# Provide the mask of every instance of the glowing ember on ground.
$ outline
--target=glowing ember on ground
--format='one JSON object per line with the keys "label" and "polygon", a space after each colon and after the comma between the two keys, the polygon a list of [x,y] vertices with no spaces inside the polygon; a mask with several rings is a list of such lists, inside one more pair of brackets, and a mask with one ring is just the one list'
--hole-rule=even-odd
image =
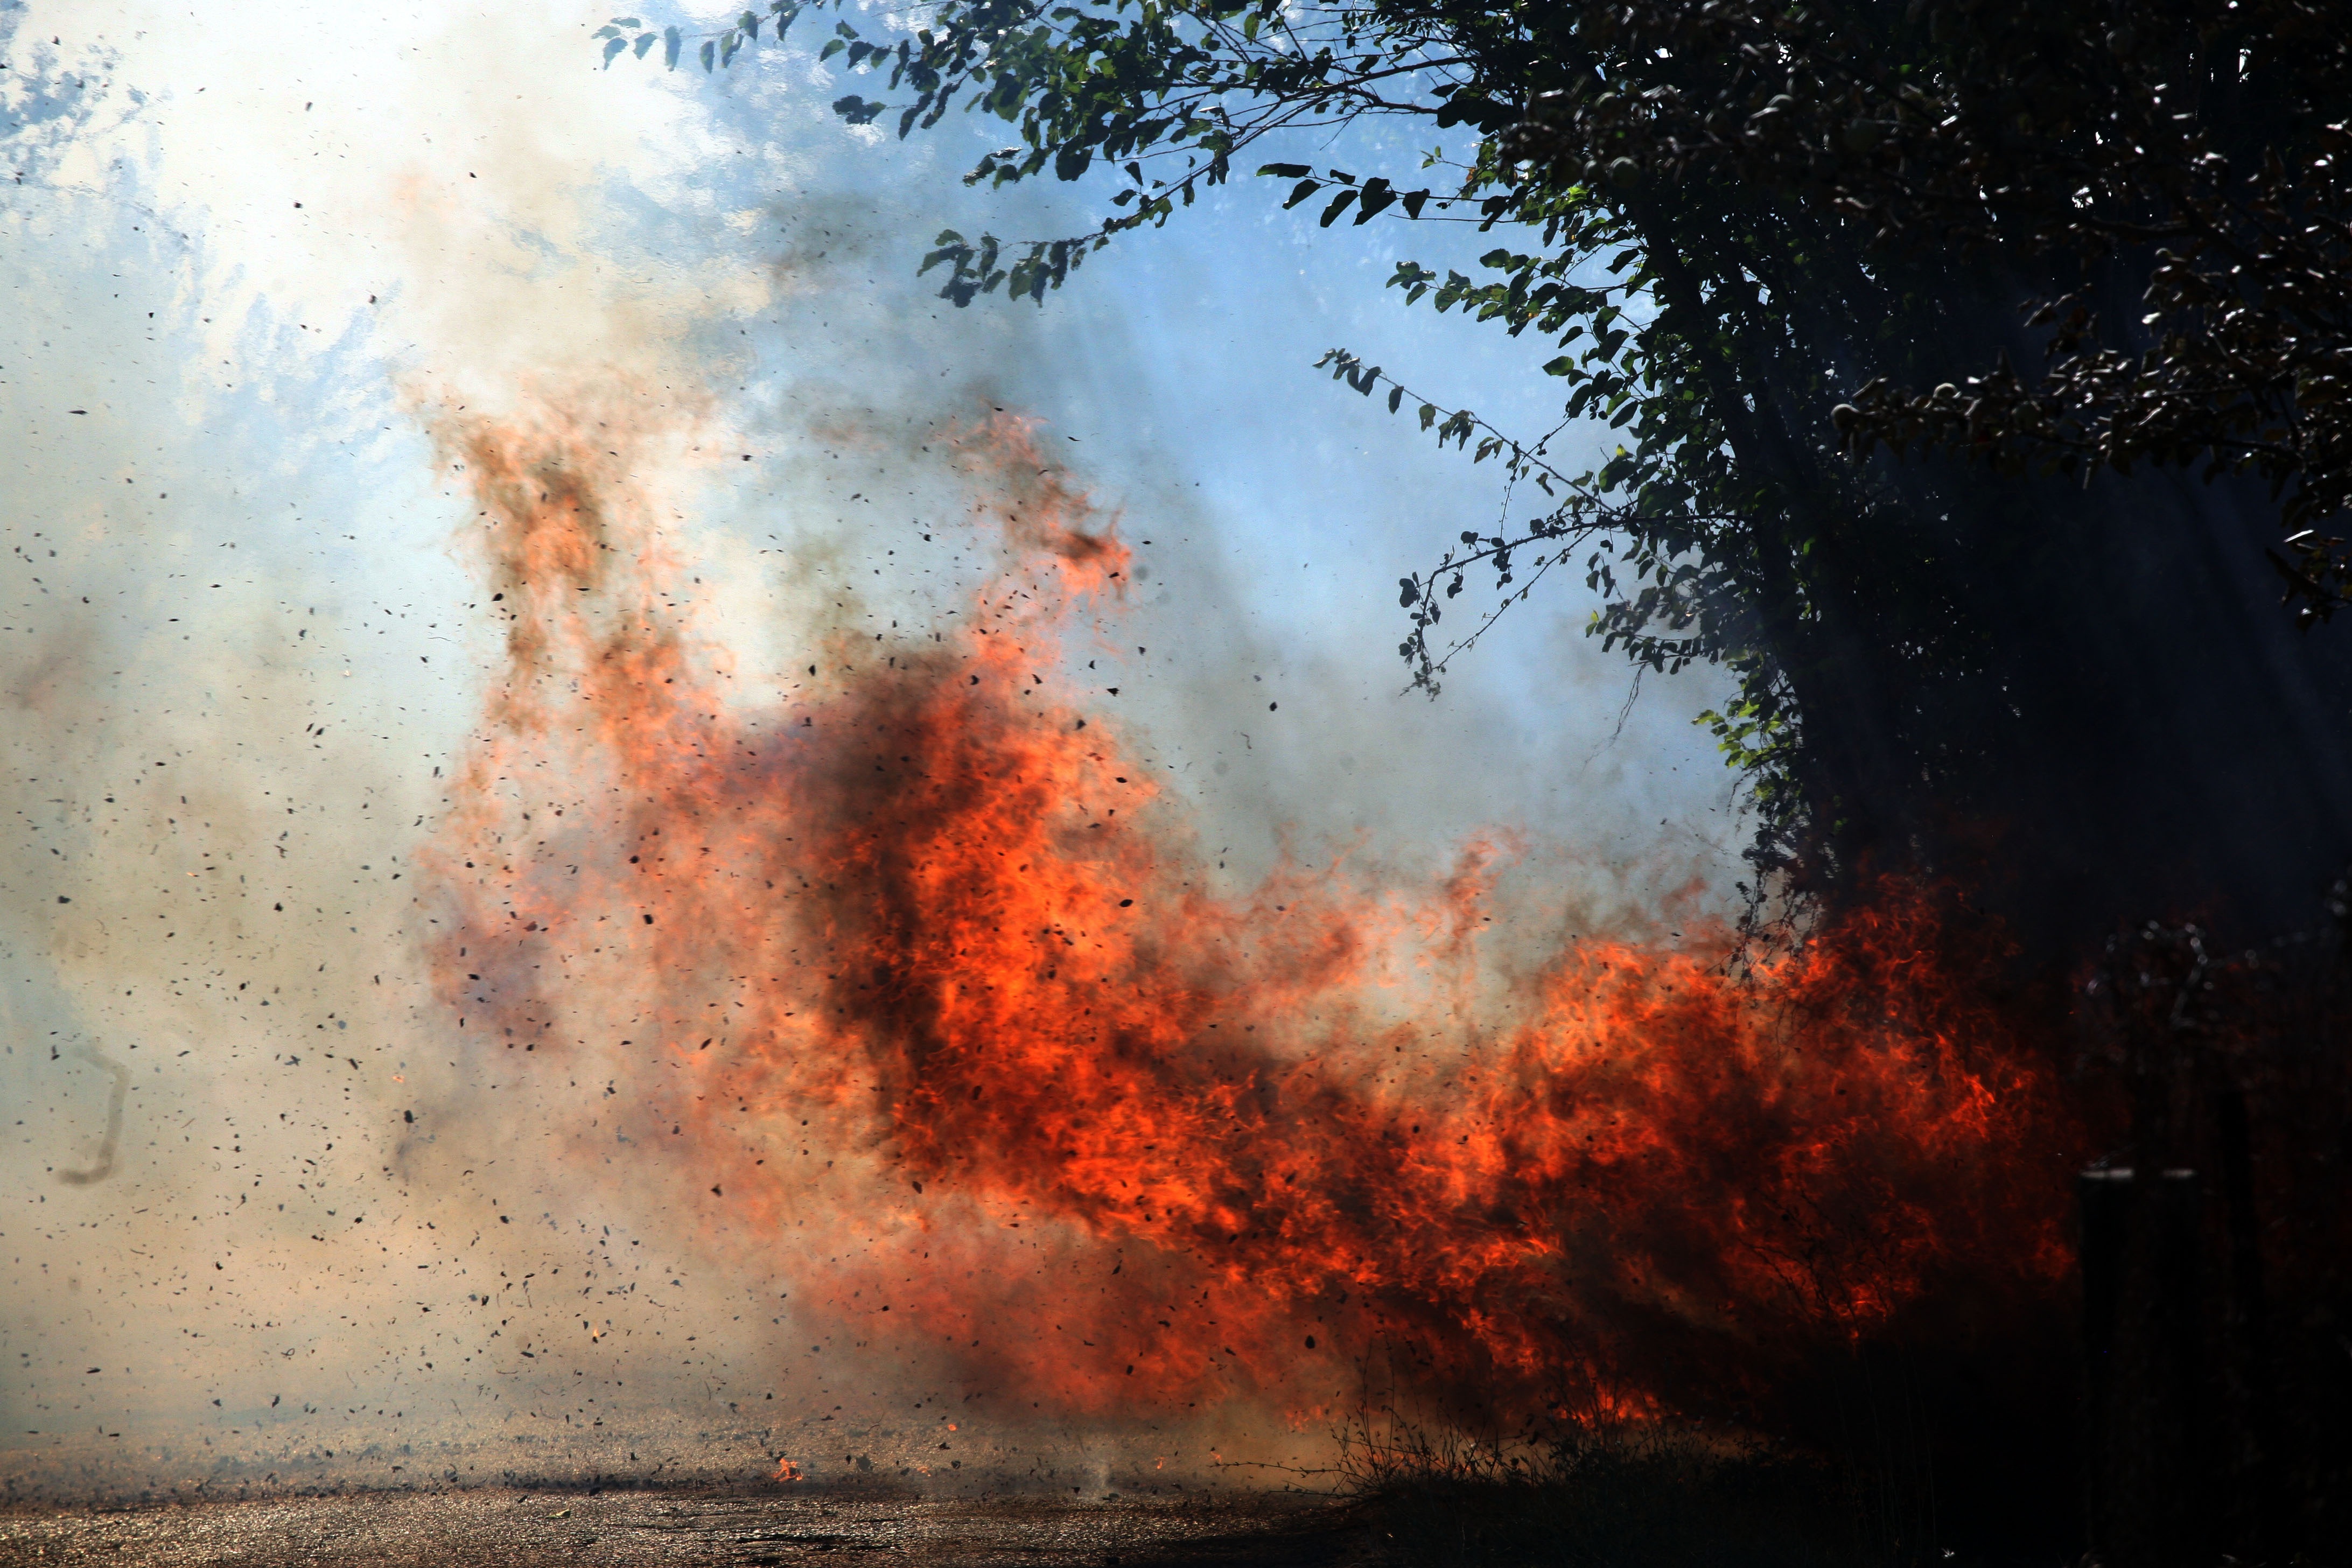
{"label": "glowing ember on ground", "polygon": [[[636,1160],[706,1196],[711,1226],[799,1278],[798,1303],[880,1344],[1074,1411],[1185,1406],[1254,1392],[1301,1415],[1328,1409],[1376,1353],[1402,1378],[1509,1405],[1627,1415],[1724,1406],[1784,1367],[1932,1305],[1942,1283],[1966,1279],[1977,1301],[2042,1291],[2066,1270],[2056,1178],[2071,1142],[2046,1074],[1980,984],[2000,947],[1906,885],[1739,981],[1701,943],[1569,942],[1515,978],[1484,963],[1478,902],[1502,859],[1473,845],[1453,879],[1420,897],[1366,894],[1336,871],[1282,870],[1252,895],[1221,896],[1178,802],[1151,781],[1115,722],[1074,700],[1058,662],[1069,616],[1105,606],[1127,553],[1035,460],[1021,426],[999,422],[966,442],[973,480],[1005,526],[1007,568],[957,627],[836,637],[801,689],[765,706],[739,698],[665,594],[668,568],[603,432],[475,427],[459,443],[481,503],[509,653],[435,859],[456,926],[436,957],[446,999],[479,1047],[642,1064],[621,1103]],[[1474,1032],[1444,1014],[1461,1002],[1494,1022]]]}

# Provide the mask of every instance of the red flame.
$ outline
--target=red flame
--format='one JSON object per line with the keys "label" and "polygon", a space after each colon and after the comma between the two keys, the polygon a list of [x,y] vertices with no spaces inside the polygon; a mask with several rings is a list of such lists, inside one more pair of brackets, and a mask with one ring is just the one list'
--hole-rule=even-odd
{"label": "red flame", "polygon": [[[1475,846],[1449,883],[1419,900],[1361,894],[1339,873],[1286,869],[1250,897],[1222,896],[1172,800],[1100,714],[1072,699],[1056,660],[1065,614],[1122,580],[1127,552],[1036,458],[1022,426],[999,422],[963,447],[1004,521],[1014,563],[968,630],[834,644],[801,689],[765,705],[728,695],[663,592],[672,576],[604,445],[562,432],[478,428],[464,443],[509,627],[509,663],[434,860],[458,917],[436,964],[467,1037],[506,1048],[658,1054],[677,1070],[635,1111],[719,1215],[801,1258],[803,1290],[869,1339],[938,1356],[1076,1410],[1189,1404],[1257,1390],[1304,1412],[1332,1397],[1376,1348],[1426,1384],[1631,1412],[1694,1407],[1822,1347],[1874,1331],[1962,1279],[1979,1295],[2042,1289],[2066,1268],[2056,1204],[2066,1137],[2048,1078],[1979,981],[2001,952],[1907,885],[1736,980],[1719,959],[1617,942],[1573,942],[1516,983],[1482,967],[1475,906],[1499,856]],[[820,1163],[857,1155],[888,1180],[858,1199],[856,1249],[803,1245],[839,1214]],[[1481,1035],[1421,1010],[1436,973],[1499,1022]]]}

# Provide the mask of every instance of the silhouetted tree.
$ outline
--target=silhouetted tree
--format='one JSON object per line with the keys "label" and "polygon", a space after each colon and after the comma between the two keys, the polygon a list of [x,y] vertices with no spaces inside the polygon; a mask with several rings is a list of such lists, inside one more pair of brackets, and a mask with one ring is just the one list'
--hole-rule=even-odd
{"label": "silhouetted tree", "polygon": [[[1519,530],[1462,538],[1400,585],[1412,679],[1433,690],[1451,658],[1552,570],[1578,571],[1604,597],[1591,629],[1647,668],[1722,664],[1738,693],[1706,721],[1751,783],[1760,830],[1753,858],[1798,890],[1848,887],[1860,865],[1939,864],[1995,839],[2085,887],[2151,838],[2188,844],[2178,875],[2032,899],[2237,897],[2287,874],[2259,853],[2137,807],[2104,826],[2078,798],[2123,790],[2181,742],[2180,704],[2228,707],[2303,751],[2313,778],[2271,811],[2312,836],[2313,892],[2347,844],[2337,784],[2352,781],[2352,755],[2310,737],[2344,664],[2245,628],[2246,581],[2207,562],[2224,520],[2268,515],[2273,578],[2305,622],[2324,621],[2352,592],[2352,563],[2334,529],[2352,489],[2352,235],[2346,178],[2352,60],[2339,16],[2308,0],[1820,0],[1788,7],[1658,0],[1539,5],[1420,0],[1298,6],[1285,0],[945,0],[908,35],[866,37],[835,0],[781,0],[695,45],[706,69],[830,11],[820,55],[876,85],[834,103],[845,120],[929,129],[957,106],[1004,121],[1015,140],[979,160],[968,183],[1099,179],[1109,213],[1087,234],[1020,242],[943,232],[922,260],[958,305],[992,293],[1037,300],[1118,235],[1166,223],[1286,133],[1396,116],[1472,138],[1463,158],[1430,153],[1412,174],[1256,163],[1323,223],[1470,218],[1507,241],[1482,258],[1483,279],[1402,263],[1391,286],[1542,341],[1571,418],[1612,433],[1589,466],[1412,393],[1385,369],[1334,350],[1332,374],[1546,497]],[[604,50],[680,58],[688,39],[616,18]],[[2127,478],[2153,466],[2223,480],[2216,501]],[[1494,590],[1466,634],[1445,623],[1459,594]],[[2282,658],[2311,666],[2278,689],[2241,689]]]}

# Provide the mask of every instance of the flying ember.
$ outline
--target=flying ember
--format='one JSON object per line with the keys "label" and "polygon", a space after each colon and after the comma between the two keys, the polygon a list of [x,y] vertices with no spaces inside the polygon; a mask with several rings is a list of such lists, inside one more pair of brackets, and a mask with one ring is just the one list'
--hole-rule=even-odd
{"label": "flying ember", "polygon": [[1252,890],[1223,891],[1179,796],[1151,776],[1133,733],[1088,700],[1064,657],[1088,616],[1115,616],[1129,555],[1113,529],[1036,458],[1026,426],[1000,417],[961,438],[965,476],[1002,531],[1001,570],[963,614],[915,632],[834,634],[798,681],[753,698],[670,595],[677,568],[605,431],[479,425],[444,434],[475,485],[507,654],[431,859],[445,917],[435,963],[443,997],[476,1049],[609,1088],[614,1146],[573,1153],[694,1196],[706,1246],[786,1279],[802,1318],[973,1386],[1018,1387],[1036,1407],[1104,1414],[1256,1399],[1305,1421],[1335,1408],[1375,1354],[1429,1395],[1495,1413],[1698,1414],[1736,1409],[1791,1368],[1904,1322],[1930,1321],[1958,1279],[1975,1303],[2044,1300],[2070,1267],[2060,1205],[2074,1135],[2040,1045],[1991,998],[2003,943],[1936,889],[1900,882],[1802,942],[1735,956],[1728,935],[1666,947],[1561,934],[1537,953],[1477,912],[1508,856],[1475,844],[1439,886],[1402,894],[1291,864]]}

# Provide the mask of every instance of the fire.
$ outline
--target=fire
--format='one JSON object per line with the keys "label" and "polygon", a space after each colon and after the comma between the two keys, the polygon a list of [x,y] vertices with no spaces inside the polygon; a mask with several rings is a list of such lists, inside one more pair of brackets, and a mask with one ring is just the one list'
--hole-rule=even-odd
{"label": "fire", "polygon": [[[1362,893],[1339,873],[1288,869],[1243,898],[1219,894],[1183,814],[1106,718],[1071,699],[1058,659],[1066,618],[1117,594],[1127,551],[1030,451],[1023,426],[1000,421],[967,438],[968,468],[1004,523],[1011,565],[960,630],[832,644],[812,679],[767,705],[724,696],[719,658],[664,595],[674,573],[601,433],[478,427],[463,438],[508,629],[508,662],[433,859],[456,916],[436,965],[464,1036],[488,1049],[612,1050],[671,1067],[634,1109],[686,1180],[777,1248],[856,1213],[855,1255],[806,1276],[800,1294],[864,1335],[1079,1411],[1198,1404],[1245,1392],[1323,1408],[1374,1355],[1419,1385],[1609,1415],[1717,1407],[1801,1359],[1930,1310],[1963,1279],[1978,1300],[2042,1290],[2067,1268],[2056,1198],[2069,1136],[2048,1072],[1979,980],[2000,962],[1999,942],[1906,884],[1739,979],[1707,954],[1595,940],[1569,943],[1520,982],[1483,969],[1475,913],[1500,852],[1474,846],[1448,882],[1419,899]],[[1496,1021],[1475,1038],[1417,1010],[1437,972]],[[851,1196],[831,1162],[874,1174]]]}
{"label": "fire", "polygon": [[772,1479],[780,1482],[790,1482],[803,1479],[803,1474],[799,1466],[790,1459],[780,1458]]}

